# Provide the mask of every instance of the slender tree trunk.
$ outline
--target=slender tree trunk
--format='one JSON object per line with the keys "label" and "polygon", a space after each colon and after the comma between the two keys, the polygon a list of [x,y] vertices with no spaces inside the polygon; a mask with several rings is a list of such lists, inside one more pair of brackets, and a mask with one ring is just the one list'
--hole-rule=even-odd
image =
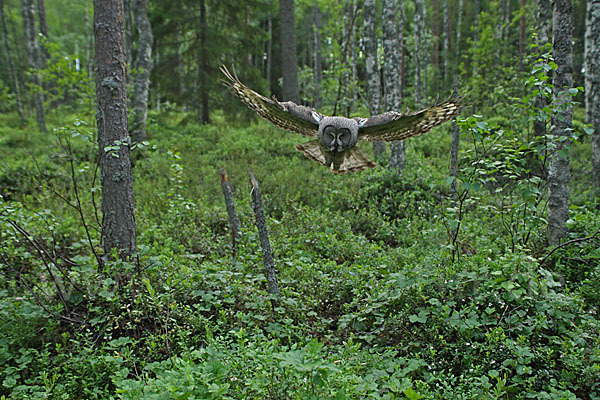
{"label": "slender tree trunk", "polygon": [[36,118],[39,129],[44,132],[47,132],[45,120],[44,103],[44,98],[41,85],[41,81],[38,69],[39,69],[39,49],[35,25],[35,8],[32,0],[21,0],[22,12],[24,27],[24,32],[27,54],[27,58],[31,74],[30,80],[32,85],[37,87],[33,95],[36,111]]}
{"label": "slender tree trunk", "polygon": [[4,0],[0,0],[0,13],[2,26],[3,38],[4,43],[8,60],[9,70],[13,83],[17,108],[17,111],[21,120],[21,125],[24,126],[25,124],[25,118],[21,96],[20,85],[15,66],[14,67],[13,57],[11,49],[8,38],[8,32],[4,8]]}
{"label": "slender tree trunk", "polygon": [[527,45],[526,40],[526,0],[521,0],[521,12],[522,14],[520,20],[519,44],[520,65],[522,71],[524,68],[524,61],[526,50]]}
{"label": "slender tree trunk", "polygon": [[[161,89],[160,80],[157,80],[156,85],[156,103],[155,105],[157,113],[161,111]],[[159,51],[160,49],[160,43],[158,39],[156,40],[155,53],[155,57],[154,66],[155,68],[159,65],[160,61]]]}
{"label": "slender tree trunk", "polygon": [[[46,16],[45,5],[44,0],[37,0],[37,7],[40,32],[46,41],[47,41],[49,37],[48,34],[48,30],[46,20]],[[50,56],[47,49],[45,45],[42,45],[40,55],[40,67],[45,68],[47,60],[49,60]]]}
{"label": "slender tree trunk", "polygon": [[[402,100],[400,90],[401,80],[400,65],[402,46],[402,32],[398,32],[398,10],[401,9],[402,4],[396,0],[384,0],[382,4],[382,21],[384,56],[384,110],[388,111],[392,110],[400,112],[402,105]],[[389,163],[389,168],[400,173],[403,169],[405,165],[405,150],[403,141],[397,141],[390,144],[391,149]]]}
{"label": "slender tree trunk", "polygon": [[133,142],[138,143],[147,139],[146,126],[148,106],[148,94],[150,79],[150,74],[152,67],[152,50],[153,38],[152,29],[147,16],[147,0],[133,0],[132,7],[138,34],[138,48],[136,58],[136,77],[135,75],[133,104],[134,112],[132,135]]}
{"label": "slender tree trunk", "polygon": [[586,123],[591,124],[594,130],[592,136],[592,158],[593,182],[600,194],[600,183],[600,0],[588,0],[586,16],[585,55],[585,94],[586,116]]}
{"label": "slender tree trunk", "polygon": [[[537,0],[536,19],[536,28],[538,39],[538,44],[540,49],[544,46],[549,43],[550,28],[550,24],[552,20],[552,14],[550,1],[544,0]],[[546,134],[546,121],[535,120],[533,123],[533,130],[535,137],[544,137]],[[544,95],[541,94],[536,97],[535,104],[537,108],[541,110],[547,106],[547,102]]]}
{"label": "slender tree trunk", "polygon": [[422,64],[421,69],[422,75],[422,84],[421,101],[424,101],[427,95],[428,83],[428,70],[429,58],[428,43],[426,31],[426,20],[427,22],[426,4],[425,0],[421,0],[421,8],[420,6],[421,16],[420,20],[421,28],[421,38],[422,42],[420,48],[422,53],[420,59]]}
{"label": "slender tree trunk", "polygon": [[179,81],[179,95],[182,100],[184,98],[185,90],[185,74],[184,69],[183,46],[183,40],[181,23],[179,21],[177,24],[177,64],[178,68],[177,69]]}
{"label": "slender tree trunk", "polygon": [[274,309],[279,306],[279,289],[274,262],[269,239],[265,216],[262,205],[260,192],[258,183],[252,171],[250,171],[252,206],[254,212],[262,250],[264,269],[264,274],[267,280],[268,293],[272,296],[271,303]]}
{"label": "slender tree trunk", "polygon": [[271,12],[272,6],[272,2],[273,1],[269,0],[268,21],[267,20],[268,30],[267,55],[266,79],[267,81],[267,91],[272,92],[271,88],[272,56],[272,44],[273,40],[272,23],[272,16]]}
{"label": "slender tree trunk", "polygon": [[314,107],[318,110],[322,105],[322,101],[320,93],[321,92],[322,72],[321,47],[321,11],[319,5],[315,5],[314,8],[314,74],[315,85],[314,102]]}
{"label": "slender tree trunk", "polygon": [[294,4],[294,0],[279,0],[280,8],[280,22],[281,32],[280,36],[281,56],[283,81],[282,90],[282,97],[284,101],[292,101],[299,104],[298,72],[295,23]]}
{"label": "slender tree trunk", "polygon": [[570,172],[568,148],[566,147],[572,126],[572,107],[570,98],[567,94],[572,85],[572,73],[573,69],[572,54],[573,8],[572,0],[553,0],[553,54],[558,68],[554,71],[553,82],[554,87],[553,92],[555,107],[552,118],[551,134],[554,138],[553,143],[556,147],[550,151],[548,171],[548,223],[549,227],[548,240],[551,245],[559,244],[562,239],[566,237],[568,231],[566,225],[569,215],[569,206],[568,185],[570,178]]}
{"label": "slender tree trunk", "polygon": [[415,74],[415,85],[414,89],[415,101],[415,108],[419,108],[421,105],[421,55],[421,19],[422,15],[421,10],[421,0],[415,0],[414,28],[414,52]]}
{"label": "slender tree trunk", "polygon": [[[457,184],[456,180],[458,171],[458,155],[460,139],[460,130],[456,121],[456,117],[454,117],[452,121],[452,131],[451,154],[450,176],[453,178],[451,185],[451,194],[452,202],[456,203],[458,193],[457,192]],[[459,0],[458,9],[458,20],[456,28],[455,60],[456,64],[460,64],[460,54],[461,30],[462,22],[463,0]],[[454,71],[454,92],[458,91],[458,65]]]}
{"label": "slender tree trunk", "polygon": [[127,73],[123,19],[123,4],[121,0],[94,0],[95,63],[96,69],[96,89],[98,108],[97,116],[102,195],[102,238],[105,257],[110,258],[113,248],[117,250],[121,259],[129,259],[136,251],[136,233],[133,182],[130,158],[127,111],[127,93],[126,89]]}
{"label": "slender tree trunk", "polygon": [[128,67],[133,67],[133,29],[132,6],[132,0],[123,0],[124,16],[124,20],[125,44],[126,60]]}
{"label": "slender tree trunk", "polygon": [[[366,62],[366,71],[368,78],[368,93],[369,111],[372,116],[381,113],[380,87],[379,70],[377,60],[376,19],[375,0],[365,0],[363,9],[364,21],[364,30],[363,39]],[[373,150],[375,159],[381,158],[385,151],[385,142],[373,142]]]}
{"label": "slender tree trunk", "polygon": [[93,66],[92,51],[94,44],[94,32],[90,22],[89,13],[89,8],[86,2],[85,9],[85,15],[84,19],[85,23],[85,30],[87,35],[89,39],[86,48],[86,69],[88,78],[91,79],[93,75]]}
{"label": "slender tree trunk", "polygon": [[208,69],[208,57],[206,47],[207,49],[207,26],[206,7],[205,0],[200,0],[200,63],[201,67],[200,74],[200,89],[201,111],[200,123],[205,124],[210,123],[209,96],[208,79],[207,81]]}
{"label": "slender tree trunk", "polygon": [[450,56],[449,47],[450,30],[449,26],[448,3],[449,0],[443,0],[443,50],[442,52],[444,60],[443,61],[443,68],[442,79],[444,91],[447,87],[446,84],[448,79],[449,73],[449,54]]}

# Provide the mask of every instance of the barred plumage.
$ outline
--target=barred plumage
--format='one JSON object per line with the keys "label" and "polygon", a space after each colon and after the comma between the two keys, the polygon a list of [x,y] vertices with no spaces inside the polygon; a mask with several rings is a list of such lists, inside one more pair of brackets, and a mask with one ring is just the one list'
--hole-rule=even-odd
{"label": "barred plumage", "polygon": [[365,118],[328,117],[308,107],[289,102],[280,102],[274,97],[270,99],[245,86],[238,78],[234,70],[231,74],[224,65],[221,70],[225,77],[223,83],[252,110],[278,127],[307,136],[318,137],[318,139],[296,146],[305,156],[330,168],[332,172],[340,174],[375,167],[376,163],[368,159],[359,149],[355,147],[357,140],[380,141],[398,141],[429,132],[433,128],[449,120],[459,114],[462,98],[455,94],[443,102],[417,112],[403,114],[393,111]]}

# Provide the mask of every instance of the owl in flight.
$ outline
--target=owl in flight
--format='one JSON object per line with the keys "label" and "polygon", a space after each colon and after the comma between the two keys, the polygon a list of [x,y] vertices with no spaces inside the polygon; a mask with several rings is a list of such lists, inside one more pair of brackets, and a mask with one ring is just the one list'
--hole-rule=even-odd
{"label": "owl in flight", "polygon": [[356,147],[358,140],[379,141],[397,141],[429,132],[433,128],[449,120],[459,113],[461,98],[455,95],[443,102],[417,112],[404,114],[392,111],[366,118],[329,117],[309,108],[290,101],[280,102],[274,97],[270,99],[254,91],[243,84],[234,72],[230,73],[224,65],[220,69],[226,78],[222,82],[252,110],[278,127],[317,139],[295,146],[301,152],[307,157],[324,165],[337,174],[353,172],[378,166]]}

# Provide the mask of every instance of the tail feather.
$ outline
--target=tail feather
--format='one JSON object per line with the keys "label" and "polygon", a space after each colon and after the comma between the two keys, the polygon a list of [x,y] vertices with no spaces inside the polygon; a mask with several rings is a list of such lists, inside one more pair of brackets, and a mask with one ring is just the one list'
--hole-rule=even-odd
{"label": "tail feather", "polygon": [[342,156],[344,158],[337,169],[331,157],[327,157],[327,156],[319,144],[318,140],[313,140],[296,146],[296,149],[301,152],[307,157],[329,168],[334,173],[339,174],[343,174],[347,172],[355,172],[369,168],[373,168],[377,166],[377,164],[371,160],[361,151],[356,146],[342,153],[336,153],[336,157]]}

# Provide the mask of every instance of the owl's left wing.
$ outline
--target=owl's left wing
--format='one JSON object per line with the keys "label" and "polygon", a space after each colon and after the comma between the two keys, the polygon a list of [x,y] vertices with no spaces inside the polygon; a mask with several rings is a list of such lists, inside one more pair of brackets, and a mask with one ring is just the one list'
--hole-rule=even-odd
{"label": "owl's left wing", "polygon": [[240,81],[234,71],[231,74],[224,65],[219,68],[225,77],[222,81],[225,85],[231,89],[233,94],[240,98],[246,105],[260,116],[277,126],[284,129],[307,136],[317,136],[318,132],[318,122],[313,115],[323,116],[309,107],[298,105],[291,101],[285,102],[279,102],[274,98],[270,99],[256,92],[249,88]]}
{"label": "owl's left wing", "polygon": [[447,100],[418,112],[403,114],[392,111],[373,116],[367,119],[361,118],[356,118],[359,123],[359,127],[358,138],[362,140],[377,141],[397,141],[420,135],[428,132],[433,128],[440,125],[456,116],[460,111],[462,97],[453,96]]}

